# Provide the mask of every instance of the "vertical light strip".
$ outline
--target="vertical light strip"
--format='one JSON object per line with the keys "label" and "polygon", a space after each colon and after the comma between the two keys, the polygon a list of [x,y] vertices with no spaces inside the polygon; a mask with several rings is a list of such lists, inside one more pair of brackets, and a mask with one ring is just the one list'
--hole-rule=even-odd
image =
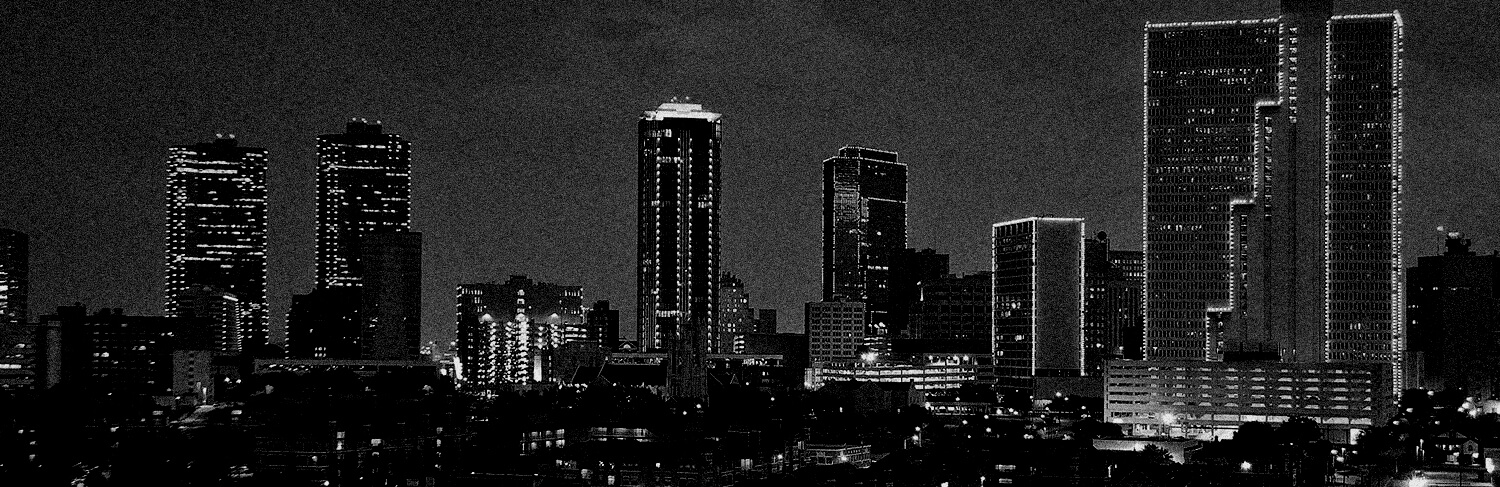
{"label": "vertical light strip", "polygon": [[1039,266],[1037,258],[1038,254],[1037,250],[1039,241],[1038,235],[1040,228],[1040,218],[1031,218],[1031,255],[1030,270],[1031,286],[1030,313],[1031,329],[1029,338],[1032,350],[1030,356],[1031,374],[1034,378],[1036,374],[1037,352],[1037,317],[1039,305],[1038,301],[1037,274]]}
{"label": "vertical light strip", "polygon": [[1403,221],[1402,199],[1404,180],[1404,120],[1403,65],[1404,23],[1399,11],[1394,11],[1392,24],[1393,116],[1391,168],[1392,174],[1391,214],[1392,263],[1391,274],[1392,366],[1393,393],[1397,398],[1405,386],[1404,367],[1406,342],[1404,281],[1402,277],[1404,269],[1401,228]]}
{"label": "vertical light strip", "polygon": [[1142,153],[1141,232],[1142,260],[1142,285],[1139,305],[1142,319],[1142,358],[1148,360],[1152,358],[1150,340],[1151,318],[1148,312],[1151,265],[1150,242],[1148,228],[1149,214],[1148,210],[1149,182],[1149,38],[1150,28],[1149,24],[1143,29],[1142,40],[1142,93],[1141,98],[1142,136],[1141,155]]}
{"label": "vertical light strip", "polygon": [[1325,33],[1323,102],[1324,107],[1322,140],[1323,151],[1323,181],[1324,185],[1323,198],[1324,214],[1323,219],[1323,320],[1324,328],[1323,361],[1329,361],[1332,355],[1331,348],[1332,343],[1331,326],[1331,243],[1331,158],[1329,152],[1331,148],[1329,133],[1331,129],[1330,117],[1331,103],[1330,93],[1331,89],[1332,52],[1331,48],[1332,20],[1327,20],[1325,24]]}
{"label": "vertical light strip", "polygon": [[1078,270],[1078,299],[1079,337],[1078,360],[1080,376],[1087,376],[1085,355],[1087,350],[1087,343],[1085,339],[1086,329],[1086,310],[1085,306],[1087,293],[1086,282],[1086,247],[1084,239],[1086,238],[1086,222],[1082,219],[1078,219],[1079,235],[1075,240],[1079,246],[1077,266]]}

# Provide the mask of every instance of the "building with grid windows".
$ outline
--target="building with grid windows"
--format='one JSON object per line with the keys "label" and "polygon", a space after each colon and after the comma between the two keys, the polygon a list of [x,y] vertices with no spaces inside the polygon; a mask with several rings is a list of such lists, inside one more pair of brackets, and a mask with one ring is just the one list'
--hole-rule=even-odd
{"label": "building with grid windows", "polygon": [[234,295],[242,309],[236,328],[237,337],[223,337],[224,351],[255,350],[268,344],[269,319],[266,294],[267,199],[266,184],[267,153],[264,149],[240,147],[232,134],[210,142],[169,148],[167,162],[167,219],[165,271],[166,279],[164,314],[177,317],[189,311],[203,286],[209,286]]}
{"label": "building with grid windows", "polygon": [[906,248],[907,235],[906,212],[907,190],[907,168],[895,152],[847,145],[823,162],[823,301],[855,301],[867,303],[868,321],[872,334],[883,335],[890,331],[891,314],[897,306],[892,297],[892,265]]}
{"label": "building with grid windows", "polygon": [[1014,388],[1031,389],[1033,377],[1078,377],[1084,372],[1083,335],[1085,305],[1084,220],[1080,218],[1031,217],[994,224],[992,228],[993,349],[995,373],[1001,386]]}
{"label": "building with grid windows", "polygon": [[1285,0],[1279,16],[1265,19],[1147,24],[1143,33],[1143,246],[1145,265],[1145,357],[1164,360],[1271,359],[1292,362],[1380,363],[1391,370],[1392,390],[1401,389],[1400,361],[1404,350],[1401,244],[1402,142],[1402,17],[1396,12],[1336,12],[1328,2]]}
{"label": "building with grid windows", "polygon": [[851,301],[834,301],[832,302],[811,302],[806,304],[805,315],[808,340],[809,361],[813,363],[849,363],[861,360],[861,355],[868,349],[865,345],[867,310],[866,303]]}
{"label": "building with grid windows", "polygon": [[481,392],[491,390],[499,384],[550,381],[546,373],[552,360],[554,351],[565,342],[570,329],[576,329],[582,337],[586,319],[582,287],[539,282],[522,275],[513,275],[504,283],[492,282],[459,285],[456,290],[457,339],[456,343],[459,386]]}
{"label": "building with grid windows", "polygon": [[316,259],[317,284],[318,288],[356,286],[360,283],[358,257],[361,237],[369,234],[411,231],[411,178],[410,144],[397,134],[384,133],[380,122],[370,123],[364,120],[353,120],[346,124],[346,133],[320,135],[317,140],[318,148]]}

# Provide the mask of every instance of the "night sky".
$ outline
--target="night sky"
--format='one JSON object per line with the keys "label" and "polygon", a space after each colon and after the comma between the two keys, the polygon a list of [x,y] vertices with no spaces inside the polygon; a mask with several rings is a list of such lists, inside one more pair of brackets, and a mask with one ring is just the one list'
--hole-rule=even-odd
{"label": "night sky", "polygon": [[[746,282],[753,306],[781,309],[783,331],[801,331],[802,303],[820,298],[820,162],[846,143],[895,150],[910,167],[909,246],[949,252],[957,274],[987,268],[990,223],[1037,214],[1087,217],[1089,231],[1108,231],[1118,248],[1138,248],[1140,236],[1141,32],[1144,22],[1274,17],[1276,2],[1206,1],[994,2],[782,1],[698,2],[486,2],[369,0],[358,2],[99,2],[0,2],[0,166],[0,224],[31,234],[32,317],[76,301],[144,315],[161,312],[166,147],[208,141],[222,131],[270,152],[270,288],[274,338],[279,339],[291,295],[313,289],[315,136],[339,132],[352,116],[380,121],[413,143],[414,229],[424,233],[424,340],[452,338],[454,285],[526,274],[543,281],[584,286],[586,300],[608,299],[622,309],[622,330],[634,337],[636,125],[640,112],[674,96],[686,96],[723,115],[723,263]],[[1406,256],[1430,255],[1441,249],[1440,224],[1469,233],[1480,253],[1500,248],[1500,117],[1500,9],[1496,2],[1414,1],[1397,2],[1406,22],[1407,137]]]}

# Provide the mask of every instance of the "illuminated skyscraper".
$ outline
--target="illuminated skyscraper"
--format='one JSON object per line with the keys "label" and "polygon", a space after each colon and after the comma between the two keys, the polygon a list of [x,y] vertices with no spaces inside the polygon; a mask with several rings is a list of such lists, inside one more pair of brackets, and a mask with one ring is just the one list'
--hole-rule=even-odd
{"label": "illuminated skyscraper", "polygon": [[28,319],[29,253],[29,237],[24,233],[13,230],[0,228],[0,326],[27,324]]}
{"label": "illuminated skyscraper", "polygon": [[892,287],[892,265],[906,248],[907,236],[906,212],[907,190],[907,166],[898,161],[898,153],[868,148],[846,146],[839,150],[838,155],[823,161],[823,301],[854,301],[866,303],[870,316],[867,322],[873,334],[882,336],[890,330],[890,316],[895,306]]}
{"label": "illuminated skyscraper", "polygon": [[674,397],[702,397],[706,391],[706,358],[712,337],[719,336],[718,303],[720,196],[720,114],[705,111],[701,105],[673,101],[644,112],[638,123],[638,340],[647,351],[666,349],[668,356],[668,393]]}
{"label": "illuminated skyscraper", "polygon": [[993,224],[993,246],[993,347],[995,370],[999,385],[1012,388],[1031,389],[1033,377],[1078,377],[1084,372],[1083,339],[1085,303],[1084,220],[1080,218],[1031,217]]}
{"label": "illuminated skyscraper", "polygon": [[238,347],[251,352],[267,344],[269,321],[266,296],[267,199],[265,182],[267,157],[265,149],[239,147],[232,134],[209,143],[170,148],[167,160],[167,214],[165,315],[178,316],[188,311],[187,296],[203,286],[210,286],[234,295],[243,310],[243,317],[238,321],[239,337],[232,339],[225,337],[225,344],[238,342]]}
{"label": "illuminated skyscraper", "polygon": [[1143,238],[1146,280],[1146,358],[1216,360],[1238,356],[1300,362],[1333,361],[1386,364],[1394,372],[1396,390],[1401,387],[1399,361],[1404,349],[1400,238],[1402,178],[1402,20],[1399,13],[1332,12],[1330,1],[1286,0],[1280,16],[1268,19],[1150,24],[1145,27],[1143,63]]}
{"label": "illuminated skyscraper", "polygon": [[317,219],[317,256],[316,267],[318,287],[358,286],[360,281],[357,262],[361,235],[379,233],[405,232],[411,230],[411,207],[410,144],[396,134],[383,133],[381,124],[358,120],[347,123],[345,133],[318,136]]}

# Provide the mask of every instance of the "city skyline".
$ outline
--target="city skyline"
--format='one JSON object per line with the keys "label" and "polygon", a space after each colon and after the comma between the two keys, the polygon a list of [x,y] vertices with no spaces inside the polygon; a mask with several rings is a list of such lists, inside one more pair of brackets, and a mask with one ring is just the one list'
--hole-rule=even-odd
{"label": "city skyline", "polygon": [[[445,296],[454,285],[513,273],[583,285],[586,299],[610,299],[633,317],[628,241],[632,114],[683,93],[726,115],[723,269],[740,275],[760,305],[783,311],[786,331],[800,325],[801,304],[817,295],[817,160],[838,147],[852,143],[896,150],[912,168],[910,247],[932,247],[953,255],[958,274],[986,268],[987,224],[1015,216],[1050,213],[1082,216],[1117,239],[1118,248],[1139,248],[1139,126],[1110,118],[1139,109],[1140,29],[1145,22],[1259,18],[1271,16],[1276,2],[1247,6],[1223,2],[1174,11],[1115,13],[1032,11],[1012,22],[1056,38],[1104,27],[1122,45],[1106,47],[1071,41],[1033,53],[972,58],[957,52],[987,37],[986,26],[964,23],[953,45],[925,36],[899,42],[877,21],[899,18],[890,28],[926,32],[940,20],[936,12],[860,10],[873,20],[824,30],[800,20],[787,30],[816,50],[783,62],[762,51],[750,65],[665,83],[610,60],[605,51],[557,52],[564,40],[543,43],[571,62],[543,70],[540,57],[506,51],[529,76],[503,86],[547,93],[507,101],[469,72],[425,79],[398,64],[359,68],[359,42],[332,43],[331,52],[293,56],[290,65],[312,70],[320,58],[370,77],[300,74],[276,66],[264,79],[211,68],[213,82],[110,95],[81,93],[109,69],[143,65],[141,56],[228,52],[256,34],[234,31],[223,40],[175,47],[156,35],[52,34],[18,25],[13,35],[42,49],[7,55],[34,77],[5,82],[18,114],[3,123],[21,145],[7,157],[15,175],[0,186],[1,224],[32,236],[32,315],[74,301],[153,315],[162,284],[160,267],[161,211],[162,191],[158,169],[162,148],[202,139],[214,131],[234,131],[248,145],[269,149],[271,316],[279,325],[292,293],[312,289],[314,136],[351,117],[379,118],[413,142],[413,229],[427,234],[429,269],[423,302],[426,339],[451,339],[451,304]],[[1494,206],[1494,156],[1479,149],[1494,139],[1495,125],[1474,117],[1499,104],[1495,80],[1474,74],[1495,72],[1494,40],[1478,36],[1470,18],[1485,18],[1484,11],[1456,15],[1451,4],[1396,3],[1408,23],[1408,112],[1406,256],[1430,254],[1436,226],[1446,225],[1492,243],[1500,232],[1480,211]],[[643,24],[646,14],[589,12],[563,31],[602,45],[662,49],[675,43],[707,54],[724,53],[705,32]],[[788,13],[772,8],[765,12],[689,12],[677,16],[696,26],[718,26],[725,46],[742,45]],[[603,94],[592,99],[556,82],[581,73],[632,73],[619,87],[591,81],[580,88]],[[839,77],[836,69],[878,57],[883,78]],[[560,133],[585,141],[550,154],[523,147]],[[312,76],[315,104],[274,90],[303,76]],[[340,29],[394,22],[368,13],[338,12]],[[101,64],[46,64],[48,54],[65,53],[85,62],[116,51],[124,57]],[[167,72],[150,70],[108,82],[138,87]],[[517,111],[541,115],[520,129],[504,117]],[[1443,200],[1456,191],[1472,195],[1470,205],[1453,209]],[[484,24],[462,23],[453,30],[466,36],[489,33]],[[697,66],[696,61],[656,61],[665,72]],[[860,126],[850,121],[886,113],[889,123]],[[399,60],[420,66],[419,50],[403,50]],[[72,52],[77,41],[97,42],[99,51]],[[517,40],[540,25],[525,24],[504,39]],[[930,83],[901,70],[945,76]],[[471,96],[498,108],[474,112]],[[812,20],[838,20],[837,5]],[[933,124],[945,126],[944,135],[915,130]],[[839,49],[853,50],[855,61],[837,61]],[[744,76],[755,67],[776,68],[762,76]],[[645,31],[665,31],[664,41],[652,41]],[[305,28],[284,19],[272,29]],[[538,11],[545,21],[567,13]],[[975,22],[998,22],[992,11]],[[574,264],[570,256],[598,256]],[[251,62],[275,64],[261,54]],[[99,118],[134,122],[100,124]],[[273,103],[253,101],[270,93]]]}

